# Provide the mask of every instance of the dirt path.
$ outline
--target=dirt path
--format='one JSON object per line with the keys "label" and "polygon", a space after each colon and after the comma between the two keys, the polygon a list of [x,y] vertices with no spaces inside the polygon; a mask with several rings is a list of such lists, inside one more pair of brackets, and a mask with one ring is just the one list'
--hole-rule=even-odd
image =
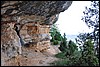
{"label": "dirt path", "polygon": [[[27,51],[23,52],[23,56],[27,58],[27,60],[23,59],[23,63],[22,60],[20,64],[22,66],[50,66],[50,63],[54,62],[52,61],[60,60],[53,55],[58,54],[56,53],[60,52],[58,48],[57,50],[58,46],[53,46],[55,45],[52,46],[51,44],[50,49],[48,49],[48,50],[41,53],[42,52],[36,52],[32,50],[29,51],[29,50],[26,52]],[[27,64],[26,65],[26,63],[27,63]]]}

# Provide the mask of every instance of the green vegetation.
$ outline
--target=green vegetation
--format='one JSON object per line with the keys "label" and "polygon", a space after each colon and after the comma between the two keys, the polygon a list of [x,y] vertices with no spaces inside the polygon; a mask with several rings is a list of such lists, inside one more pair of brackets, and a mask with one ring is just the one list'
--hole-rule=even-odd
{"label": "green vegetation", "polygon": [[98,58],[99,60],[99,1],[91,1],[91,6],[89,7],[85,7],[85,11],[83,11],[84,15],[82,19],[87,25],[88,27],[93,29],[93,31],[94,32],[88,33],[91,37],[92,41],[93,40],[95,47],[95,51],[96,55]]}
{"label": "green vegetation", "polygon": [[60,43],[58,42],[62,40],[62,37],[56,24],[53,24],[51,30],[50,29],[51,38],[52,36],[51,42],[53,42],[53,45],[58,45]]}
{"label": "green vegetation", "polygon": [[73,41],[69,40],[71,41],[68,41],[68,45],[66,40],[67,38],[66,39],[65,34],[64,32],[64,37],[62,41],[62,44],[60,44],[60,48],[59,48],[61,51],[62,52],[55,55],[55,56],[61,60],[57,61],[56,61],[51,65],[56,66],[72,66],[77,64],[77,60],[78,61],[80,56],[81,56],[79,51],[78,50],[77,46],[76,45]]}
{"label": "green vegetation", "polygon": [[66,39],[67,41],[66,34],[64,33],[61,43],[59,49],[61,50],[59,51],[65,52],[67,47],[67,43]]}
{"label": "green vegetation", "polygon": [[[69,40],[67,45],[67,40],[66,42],[64,38],[63,39],[62,41],[65,41],[66,43],[60,44],[63,46],[60,46],[61,53],[56,54],[55,57],[59,58],[60,60],[59,61],[55,61],[55,62],[51,64],[54,66],[98,66],[99,65],[99,61],[96,55],[95,56],[94,48],[93,44],[95,44],[91,41],[93,40],[88,36],[85,37],[85,35],[81,34],[77,37],[80,39],[77,39],[77,43],[79,43],[81,40],[82,42],[80,45],[80,51],[78,51],[78,48],[74,42],[70,40],[70,42]],[[66,48],[64,47],[66,44]],[[62,48],[63,47],[65,48]]]}
{"label": "green vegetation", "polygon": [[[61,60],[57,61],[56,60],[53,64],[52,62],[52,65],[57,66],[99,66],[99,1],[92,1],[91,3],[91,7],[88,8],[87,6],[85,11],[83,11],[84,15],[85,16],[81,19],[85,21],[88,26],[89,27],[93,27],[94,31],[93,29],[93,32],[89,33],[80,33],[77,37],[79,38],[76,38],[76,42],[79,46],[80,50],[78,50],[78,48],[76,44],[72,41],[70,40],[71,41],[67,41],[66,34],[64,33],[63,37],[61,39],[61,43],[59,48],[61,52],[61,53],[56,54],[55,56]],[[92,17],[95,17],[96,20],[92,20]]]}
{"label": "green vegetation", "polygon": [[58,40],[54,40],[53,43],[54,45],[58,45]]}
{"label": "green vegetation", "polygon": [[84,66],[98,66],[99,65],[99,61],[96,55],[95,56],[94,45],[93,41],[89,35],[89,33],[87,37],[87,34],[81,34],[77,37],[79,38],[77,42],[79,43],[80,42],[81,47],[80,45],[81,53],[81,57],[80,58],[81,64],[79,65]]}
{"label": "green vegetation", "polygon": [[55,57],[63,59],[67,58],[66,57],[65,54],[67,53],[61,53],[63,52],[56,54]]}
{"label": "green vegetation", "polygon": [[51,65],[56,66],[66,66],[67,62],[67,59],[61,59],[57,61],[56,60],[53,64],[52,62]]}

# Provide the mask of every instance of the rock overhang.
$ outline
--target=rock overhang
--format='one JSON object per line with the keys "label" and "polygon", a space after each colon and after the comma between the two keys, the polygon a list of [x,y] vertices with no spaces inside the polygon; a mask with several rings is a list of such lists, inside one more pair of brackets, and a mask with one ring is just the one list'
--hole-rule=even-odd
{"label": "rock overhang", "polygon": [[[44,19],[43,23],[44,21],[47,25],[48,24],[50,23],[48,22],[47,21],[51,19],[52,15],[53,16],[57,17],[55,18],[59,17],[55,15],[59,15],[59,13],[64,11],[68,9],[72,3],[72,1],[1,1],[1,15],[3,16],[7,15],[5,16],[10,16],[12,18],[13,16],[14,19],[12,20],[17,21],[18,19],[18,17],[23,16],[27,15],[25,16],[31,16],[32,15],[36,16],[36,18],[40,17],[44,18]],[[40,18],[39,20],[41,20]]]}
{"label": "rock overhang", "polygon": [[[28,45],[32,45],[29,47],[32,47],[32,49],[36,50],[37,51],[44,51],[48,49],[50,49],[50,32],[49,34],[50,30],[50,25],[51,25],[57,21],[59,16],[59,13],[64,11],[68,9],[72,3],[72,1],[1,1],[1,17],[2,15],[1,20],[1,54],[2,56],[1,60],[3,60],[1,65],[7,65],[7,64],[11,66],[13,64],[11,64],[6,60],[13,58],[11,57],[16,57],[20,54],[23,55],[22,47],[24,49],[23,45],[27,45],[25,46],[28,47]],[[20,62],[21,64],[21,61],[17,60],[19,64]],[[15,64],[13,65],[18,65],[15,63],[17,62],[13,61]],[[34,45],[34,47],[33,48],[32,46]],[[25,49],[24,52],[26,52]],[[25,62],[27,63],[26,60]],[[20,59],[22,59],[21,57]],[[30,51],[30,48],[29,49]]]}

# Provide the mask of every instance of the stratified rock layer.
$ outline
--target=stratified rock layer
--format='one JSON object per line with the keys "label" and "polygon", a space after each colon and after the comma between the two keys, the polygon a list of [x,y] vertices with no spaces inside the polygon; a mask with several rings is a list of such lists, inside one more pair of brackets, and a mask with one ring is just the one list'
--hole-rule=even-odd
{"label": "stratified rock layer", "polygon": [[[31,48],[36,51],[41,52],[45,51],[50,48],[50,35],[49,33],[51,25],[57,21],[58,19],[59,13],[64,11],[67,10],[70,5],[71,5],[72,1],[1,1],[1,32],[1,65],[3,66],[10,65],[8,66],[13,65],[13,66],[16,65],[16,66],[20,65],[21,61],[18,60],[18,56],[23,54],[23,52],[22,48],[29,48],[29,51]],[[16,61],[12,62],[8,60],[14,60]]]}

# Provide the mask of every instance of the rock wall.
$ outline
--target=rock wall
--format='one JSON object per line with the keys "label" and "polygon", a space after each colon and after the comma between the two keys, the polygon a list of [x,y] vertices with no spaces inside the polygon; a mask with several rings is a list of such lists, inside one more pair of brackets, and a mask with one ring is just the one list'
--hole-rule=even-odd
{"label": "rock wall", "polygon": [[[1,63],[2,67],[3,65],[7,65],[6,61],[13,58],[14,57],[18,57],[18,55],[21,55],[23,51],[22,52],[22,47],[32,48],[33,49],[39,52],[42,52],[50,48],[50,35],[49,33],[51,25],[57,21],[58,19],[59,13],[64,11],[67,10],[70,5],[71,5],[72,1],[1,1],[1,17],[2,15],[1,20],[1,61],[2,59]],[[12,63],[15,65],[16,65],[16,63]]]}
{"label": "rock wall", "polygon": [[[2,30],[1,35],[1,45],[2,51],[7,53],[7,56],[11,57],[12,56],[16,54],[18,51],[20,53],[19,49],[20,50],[21,49],[21,45],[20,40],[17,34],[16,35],[16,31],[14,29],[14,23],[6,23],[8,24],[3,24],[1,27],[1,32]],[[16,52],[16,50],[17,50],[17,51]],[[13,55],[13,53],[14,53],[14,54]]]}
{"label": "rock wall", "polygon": [[[24,45],[25,46],[29,47],[27,46],[31,47],[29,46],[33,47],[32,46],[36,48],[36,50],[39,50],[40,51],[45,49],[49,47],[50,43],[50,34],[49,33],[50,29],[50,25],[41,25],[37,22],[38,23],[32,22],[34,23],[30,22],[32,23],[28,23],[24,25],[23,26],[20,31],[20,34],[22,41],[23,39]],[[47,45],[47,46],[46,47],[46,45]]]}

